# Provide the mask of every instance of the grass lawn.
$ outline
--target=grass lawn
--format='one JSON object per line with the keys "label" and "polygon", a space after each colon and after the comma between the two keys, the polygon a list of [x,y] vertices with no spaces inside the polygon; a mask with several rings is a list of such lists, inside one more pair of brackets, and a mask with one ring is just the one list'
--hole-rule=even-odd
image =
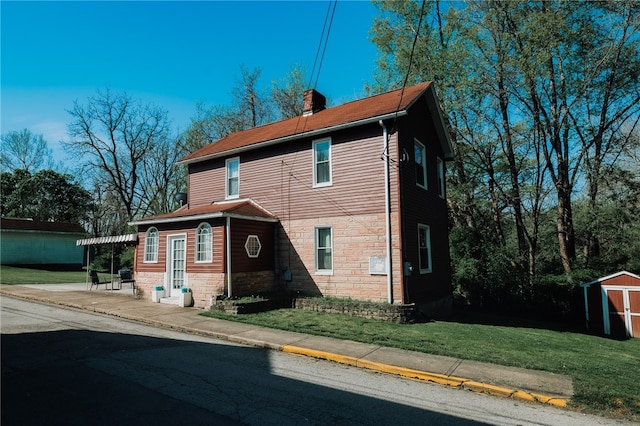
{"label": "grass lawn", "polygon": [[635,421],[640,420],[640,339],[631,339],[622,341],[587,335],[577,331],[559,330],[556,325],[501,318],[471,315],[449,321],[438,321],[408,325],[395,324],[340,315],[292,309],[284,309],[255,314],[231,315],[210,311],[203,315],[268,327],[351,340],[429,353],[565,374],[573,378],[574,387],[573,408],[587,412],[618,416]]}
{"label": "grass lawn", "polygon": [[54,284],[77,283],[82,283],[86,282],[86,271],[53,271],[37,269],[24,268],[2,265],[0,268],[0,284]]}

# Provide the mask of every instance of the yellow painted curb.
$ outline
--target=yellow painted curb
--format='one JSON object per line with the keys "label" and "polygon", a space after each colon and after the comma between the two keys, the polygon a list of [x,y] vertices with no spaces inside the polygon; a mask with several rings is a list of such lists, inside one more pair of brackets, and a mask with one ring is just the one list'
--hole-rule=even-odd
{"label": "yellow painted curb", "polygon": [[566,399],[526,392],[483,383],[457,377],[411,369],[353,357],[335,354],[328,352],[299,347],[291,345],[283,345],[280,350],[283,352],[307,356],[315,358],[333,361],[344,364],[372,370],[435,383],[453,387],[458,387],[480,393],[484,393],[500,397],[518,399],[529,402],[546,404],[565,408],[568,402]]}
{"label": "yellow painted curb", "polygon": [[464,381],[464,379],[452,376],[448,376],[436,373],[425,372],[418,370],[371,361],[360,359],[358,362],[357,366],[369,369],[410,378],[433,382],[438,384],[457,387],[461,386]]}
{"label": "yellow painted curb", "polygon": [[486,393],[491,395],[504,397],[508,398],[514,396],[515,390],[510,389],[502,387],[479,382],[471,381],[465,381],[464,385],[465,389],[468,389],[477,392],[482,393]]}
{"label": "yellow painted curb", "polygon": [[358,359],[354,357],[347,356],[335,354],[323,351],[321,351],[305,348],[289,345],[284,345],[280,348],[282,352],[297,354],[311,357],[321,359],[329,360],[348,365],[357,366]]}

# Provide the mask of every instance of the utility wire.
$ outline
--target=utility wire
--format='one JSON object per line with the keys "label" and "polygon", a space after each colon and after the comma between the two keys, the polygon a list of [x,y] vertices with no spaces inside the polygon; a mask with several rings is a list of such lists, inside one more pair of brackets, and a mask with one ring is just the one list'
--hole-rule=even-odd
{"label": "utility wire", "polygon": [[399,112],[400,106],[402,102],[404,93],[408,80],[410,73],[411,67],[413,62],[413,58],[415,49],[420,32],[422,20],[423,20],[424,12],[426,2],[427,1],[423,0],[421,6],[419,20],[413,42],[406,74],[403,82],[402,87],[400,98],[395,112],[394,123],[394,129],[397,121],[397,116]]}
{"label": "utility wire", "polygon": [[[323,61],[327,46],[332,24],[337,4],[337,0],[329,2],[318,47],[309,81],[309,86],[310,86],[315,73],[315,79],[313,87],[317,87],[318,82]],[[317,72],[316,71],[316,65],[318,65]],[[319,57],[320,59],[318,64]]]}

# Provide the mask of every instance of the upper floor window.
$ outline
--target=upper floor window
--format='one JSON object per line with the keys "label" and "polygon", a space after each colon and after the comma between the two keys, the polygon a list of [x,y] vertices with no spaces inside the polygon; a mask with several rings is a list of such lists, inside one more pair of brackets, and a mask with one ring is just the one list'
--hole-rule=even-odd
{"label": "upper floor window", "polygon": [[226,160],[226,182],[225,186],[226,190],[226,198],[239,198],[239,158],[235,157]]}
{"label": "upper floor window", "polygon": [[333,264],[332,247],[332,227],[316,227],[315,229],[316,263],[316,272],[325,273],[331,273],[333,269],[332,264]]}
{"label": "upper floor window", "polygon": [[145,238],[145,251],[144,262],[158,262],[158,250],[159,236],[157,228],[151,227],[146,231]]}
{"label": "upper floor window", "polygon": [[430,273],[432,270],[431,247],[430,234],[430,227],[426,225],[418,224],[418,240],[419,262],[420,273]]}
{"label": "upper floor window", "polygon": [[424,145],[416,139],[414,139],[414,154],[416,177],[416,184],[420,187],[427,189],[427,176],[426,153],[426,149]]}
{"label": "upper floor window", "polygon": [[211,226],[207,223],[203,223],[198,226],[196,233],[196,262],[212,262],[212,231]]}
{"label": "upper floor window", "polygon": [[441,198],[445,198],[445,176],[444,161],[440,158],[438,156],[437,161],[438,184],[438,191],[439,195]]}
{"label": "upper floor window", "polygon": [[331,155],[331,139],[326,139],[318,140],[313,142],[313,187],[322,186],[328,186],[332,184]]}

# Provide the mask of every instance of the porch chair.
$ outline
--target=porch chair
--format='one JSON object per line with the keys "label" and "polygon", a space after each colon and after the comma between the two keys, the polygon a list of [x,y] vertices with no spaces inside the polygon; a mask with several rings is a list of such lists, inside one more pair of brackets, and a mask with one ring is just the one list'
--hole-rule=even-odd
{"label": "porch chair", "polygon": [[132,291],[135,296],[137,290],[136,287],[136,281],[132,276],[132,271],[127,269],[120,269],[122,270],[118,270],[119,282],[119,287],[122,288],[122,284],[125,283],[129,283],[131,286]]}
{"label": "porch chair", "polygon": [[96,270],[90,270],[91,284],[90,291],[91,291],[94,285],[98,288],[99,285],[104,284],[106,289],[106,284],[111,284],[111,281],[100,281]]}

